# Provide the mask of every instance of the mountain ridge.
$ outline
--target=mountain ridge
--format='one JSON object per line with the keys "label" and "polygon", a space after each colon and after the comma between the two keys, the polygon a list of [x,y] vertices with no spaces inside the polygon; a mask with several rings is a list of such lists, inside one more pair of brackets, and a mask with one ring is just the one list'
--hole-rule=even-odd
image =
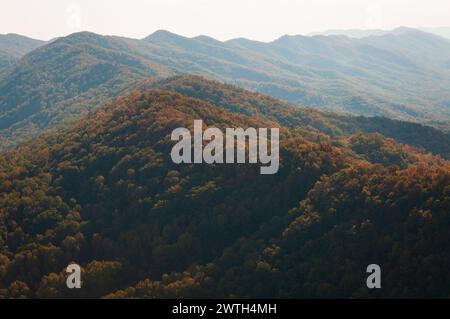
{"label": "mountain ridge", "polygon": [[331,35],[342,35],[347,36],[353,38],[363,38],[371,36],[376,36],[385,35],[399,29],[403,29],[418,30],[439,36],[443,38],[450,39],[450,27],[441,27],[431,28],[433,27],[425,28],[420,28],[404,27],[400,26],[392,30],[372,29],[332,29],[321,32],[312,32],[308,34],[309,36],[324,35],[326,36]]}
{"label": "mountain ridge", "polygon": [[[450,83],[450,71],[440,67],[450,63],[445,59],[450,50],[450,41],[443,42],[427,35],[425,40],[419,39],[413,42],[416,47],[420,41],[437,41],[442,48],[441,53],[430,53],[432,46],[424,45],[418,50],[404,52],[405,48],[382,36],[362,41],[339,37],[322,37],[286,36],[270,43],[241,40],[222,42],[209,38],[187,38],[166,31],[160,30],[142,40],[111,36],[102,36],[89,32],[82,32],[58,39],[39,48],[28,54],[15,64],[14,70],[0,77],[0,135],[7,139],[20,139],[34,134],[63,121],[62,117],[67,113],[69,120],[87,112],[119,94],[134,87],[140,81],[150,76],[163,77],[183,73],[200,75],[286,100],[292,104],[307,106],[325,110],[371,116],[381,116],[431,125],[448,130],[450,97],[447,88]],[[401,35],[393,35],[409,41],[402,30]],[[427,62],[419,57],[430,54]],[[158,36],[172,40],[158,40]]]}
{"label": "mountain ridge", "polygon": [[26,54],[41,46],[46,43],[43,41],[37,40],[30,38],[17,34],[10,33],[4,35],[0,33],[0,77],[6,74],[10,68],[12,68],[14,64],[18,62],[18,60]]}

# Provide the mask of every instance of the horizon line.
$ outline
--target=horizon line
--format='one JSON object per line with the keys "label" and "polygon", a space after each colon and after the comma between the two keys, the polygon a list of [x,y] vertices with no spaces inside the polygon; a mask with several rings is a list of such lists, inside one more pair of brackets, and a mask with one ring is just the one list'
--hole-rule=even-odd
{"label": "horizon line", "polygon": [[13,35],[25,37],[34,40],[45,42],[50,42],[57,39],[63,38],[80,33],[90,33],[107,37],[115,37],[132,39],[137,40],[143,40],[152,35],[158,32],[165,32],[190,39],[194,39],[200,37],[207,37],[220,42],[226,42],[234,40],[243,39],[253,41],[255,42],[268,43],[275,41],[286,36],[302,36],[306,37],[323,36],[350,36],[342,34],[327,35],[328,32],[340,32],[357,31],[368,32],[372,31],[391,32],[402,28],[415,30],[425,32],[424,30],[435,29],[450,29],[450,26],[430,27],[415,27],[400,25],[394,28],[357,28],[327,29],[323,31],[316,31],[305,33],[300,33],[292,34],[286,33],[268,41],[257,40],[244,37],[235,37],[225,40],[218,39],[213,36],[205,34],[200,34],[193,36],[188,36],[173,32],[167,29],[157,29],[146,36],[142,38],[122,35],[99,33],[94,31],[87,30],[81,30],[59,36],[52,37],[47,39],[37,38],[23,34],[14,32],[0,33],[0,36],[4,36]]}

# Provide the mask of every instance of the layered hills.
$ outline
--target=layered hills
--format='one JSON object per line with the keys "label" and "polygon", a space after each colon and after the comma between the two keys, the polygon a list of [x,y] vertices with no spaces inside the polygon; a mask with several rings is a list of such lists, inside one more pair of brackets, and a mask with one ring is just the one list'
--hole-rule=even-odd
{"label": "layered hills", "polygon": [[408,28],[400,28],[386,34],[356,39],[340,36],[285,36],[268,43],[239,39],[223,42],[204,36],[188,38],[165,31],[158,31],[141,40],[98,35],[84,32],[58,39],[38,48],[20,59],[0,79],[0,137],[4,144],[12,143],[35,136],[48,128],[72,121],[107,102],[112,98],[140,86],[139,82],[150,76],[161,77],[183,73],[197,74],[275,97],[296,105],[367,116],[379,116],[431,125],[448,131],[450,94],[448,90],[450,83],[450,41],[432,34]]}
{"label": "layered hills", "polygon": [[[181,297],[445,297],[450,295],[448,269],[450,255],[449,245],[450,169],[448,161],[378,134],[359,133],[347,136],[332,133],[343,129],[321,112],[291,107],[263,95],[195,77],[177,77],[162,81],[148,80],[135,90],[92,112],[70,127],[51,132],[0,155],[0,297],[127,297],[132,298]],[[170,159],[172,129],[179,127],[192,128],[194,119],[201,119],[209,127],[280,127],[280,171],[274,175],[259,175],[259,166],[248,164],[233,165],[175,164]],[[369,263],[380,263],[385,280],[382,291],[368,291],[365,285],[366,268]],[[83,288],[79,290],[66,289],[64,268],[72,261],[83,267]]]}

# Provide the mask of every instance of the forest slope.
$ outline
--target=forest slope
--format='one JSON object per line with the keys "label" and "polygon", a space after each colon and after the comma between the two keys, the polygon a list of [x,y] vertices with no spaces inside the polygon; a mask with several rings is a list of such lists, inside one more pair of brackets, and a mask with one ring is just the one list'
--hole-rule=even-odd
{"label": "forest slope", "polygon": [[[360,280],[366,273],[362,263],[378,261],[387,267],[385,275],[392,283],[381,293],[387,296],[448,296],[449,278],[445,276],[442,265],[448,265],[449,247],[449,162],[375,134],[336,138],[300,125],[284,125],[277,120],[275,112],[265,110],[266,96],[254,107],[262,109],[248,115],[242,114],[247,99],[258,99],[258,95],[235,92],[218,100],[214,92],[231,90],[212,81],[196,89],[197,98],[171,91],[155,88],[142,89],[117,99],[109,106],[97,110],[72,127],[48,135],[0,155],[0,296],[7,297],[212,297],[304,296],[319,297],[360,295],[365,282]],[[172,129],[179,127],[192,127],[194,119],[202,119],[206,125],[220,128],[233,127],[280,127],[280,171],[274,175],[259,175],[259,165],[175,165],[170,158]],[[70,291],[65,287],[64,266],[75,261],[83,267],[84,284],[82,290]],[[399,274],[407,266],[414,279],[405,282]],[[188,87],[198,85],[199,80],[185,78],[183,84]],[[404,289],[396,289],[399,281]],[[377,237],[378,247],[372,246]]]}

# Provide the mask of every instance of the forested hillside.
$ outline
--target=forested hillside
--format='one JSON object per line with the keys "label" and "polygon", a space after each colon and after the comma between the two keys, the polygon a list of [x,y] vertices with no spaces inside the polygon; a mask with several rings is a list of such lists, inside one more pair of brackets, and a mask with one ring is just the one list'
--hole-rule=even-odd
{"label": "forested hillside", "polygon": [[144,81],[137,87],[145,89],[158,88],[177,92],[184,95],[205,100],[229,111],[251,116],[261,116],[277,122],[288,127],[301,127],[335,137],[340,137],[360,133],[379,133],[387,137],[392,138],[403,144],[408,144],[422,150],[450,159],[450,135],[434,128],[415,123],[395,120],[382,117],[373,117],[351,116],[328,112],[322,112],[309,108],[300,108],[262,94],[249,92],[236,86],[216,83],[198,76],[178,76],[160,80],[152,79]]}
{"label": "forested hillside", "polygon": [[0,78],[21,58],[26,54],[32,51],[40,46],[44,45],[44,41],[37,40],[25,37],[20,35],[14,34],[5,34],[7,35],[0,34]]}
{"label": "forested hillside", "polygon": [[48,128],[57,126],[63,123],[70,123],[94,108],[100,106],[111,98],[124,93],[137,81],[147,76],[163,75],[148,61],[144,61],[136,55],[130,53],[131,49],[123,41],[113,37],[108,38],[86,33],[80,33],[57,40],[34,51],[23,58],[16,66],[9,75],[0,81],[0,131],[3,138],[14,141],[36,136]]}
{"label": "forested hillside", "polygon": [[[398,143],[379,134],[359,134],[342,137],[343,128],[323,114],[310,110],[299,110],[264,96],[195,77],[179,77],[160,82],[146,82],[137,91],[118,98],[107,107],[98,109],[69,128],[52,132],[0,155],[0,297],[280,297],[342,297],[367,296],[365,266],[373,262],[382,264],[386,286],[372,297],[448,297],[450,284],[447,269],[450,253],[450,187],[450,166],[446,160]],[[259,175],[259,165],[244,164],[236,165],[174,164],[170,158],[172,129],[179,127],[192,127],[194,119],[202,119],[206,125],[220,128],[233,127],[280,127],[280,171],[274,175]],[[64,268],[71,262],[78,262],[83,268],[83,288],[79,290],[66,289]]]}
{"label": "forested hillside", "polygon": [[[141,40],[82,32],[58,39],[38,48],[17,61],[11,60],[0,78],[0,140],[6,140],[1,146],[39,135],[48,128],[75,121],[88,112],[109,102],[111,98],[118,96],[139,86],[140,81],[151,76],[159,78],[178,74],[194,74],[232,84],[284,100],[294,105],[311,107],[323,110],[368,116],[378,116],[430,125],[449,132],[450,78],[450,40],[413,29],[400,28],[386,34],[358,39],[354,39],[343,36],[285,36],[268,43],[239,39],[223,42],[203,36],[188,38],[165,31],[158,31]],[[0,44],[0,57],[3,52]]]}

